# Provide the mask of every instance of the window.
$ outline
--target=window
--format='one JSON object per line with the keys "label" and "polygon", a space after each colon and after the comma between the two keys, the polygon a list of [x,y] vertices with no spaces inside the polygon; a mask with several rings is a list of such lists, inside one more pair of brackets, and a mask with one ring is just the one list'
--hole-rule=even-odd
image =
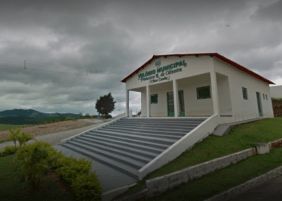
{"label": "window", "polygon": [[248,98],[247,93],[247,89],[243,87],[242,86],[243,98],[247,100]]}
{"label": "window", "polygon": [[264,96],[266,96],[266,100],[268,100],[267,97],[267,95]]}
{"label": "window", "polygon": [[201,87],[197,88],[197,99],[204,99],[211,98],[210,90],[210,86],[204,86],[206,87]]}
{"label": "window", "polygon": [[158,94],[153,94],[155,95],[151,95],[151,104],[157,104],[158,102]]}

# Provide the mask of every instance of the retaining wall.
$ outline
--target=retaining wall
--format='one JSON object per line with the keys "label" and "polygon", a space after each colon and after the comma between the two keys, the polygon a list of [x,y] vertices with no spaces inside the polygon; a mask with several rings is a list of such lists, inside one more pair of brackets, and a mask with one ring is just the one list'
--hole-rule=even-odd
{"label": "retaining wall", "polygon": [[230,164],[234,164],[238,162],[256,154],[256,148],[251,148],[246,150],[245,150],[232,154],[219,158],[209,161],[193,166],[184,169],[179,171],[175,172],[159,177],[152,179],[146,181],[146,189],[133,195],[127,196],[121,199],[116,200],[121,201],[133,200],[143,198],[147,198],[155,196],[163,193],[180,185],[201,177],[222,168],[229,166]]}
{"label": "retaining wall", "polygon": [[182,184],[196,179],[215,171],[236,163],[247,158],[256,154],[256,148],[251,148],[246,150],[242,151],[219,158],[209,161],[190,167],[184,169],[179,171],[149,180],[146,181],[146,185],[148,189],[147,195],[150,197],[161,194]]}
{"label": "retaining wall", "polygon": [[257,177],[244,183],[234,187],[230,189],[212,197],[204,201],[224,201],[229,200],[251,189],[262,184],[279,176],[282,175],[282,166],[270,171],[267,173]]}

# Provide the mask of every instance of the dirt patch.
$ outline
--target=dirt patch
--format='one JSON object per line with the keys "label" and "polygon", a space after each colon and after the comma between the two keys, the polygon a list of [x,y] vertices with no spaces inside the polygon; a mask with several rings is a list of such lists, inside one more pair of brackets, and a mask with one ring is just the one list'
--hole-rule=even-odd
{"label": "dirt patch", "polygon": [[[68,198],[72,197],[74,194],[74,193],[69,183],[64,180],[58,176],[58,174],[54,171],[49,171],[44,177],[44,179],[47,179],[50,183],[51,181],[52,186],[55,186],[58,190],[60,194],[64,194],[67,199],[65,200],[69,200]],[[30,188],[23,189],[20,193],[24,196],[22,197],[36,197],[41,195],[44,191],[49,190],[48,187],[49,186],[45,183],[41,183],[33,192]]]}
{"label": "dirt patch", "polygon": [[[28,134],[31,134],[33,137],[58,132],[84,127],[97,124],[97,122],[90,122],[74,120],[68,120],[70,121],[65,121],[52,123],[48,124],[34,126],[21,128],[21,133],[24,132]],[[8,136],[10,136],[10,132],[6,130],[7,131],[0,131],[0,141]]]}
{"label": "dirt patch", "polygon": [[271,148],[272,149],[274,149],[278,147],[282,147],[282,139],[280,139],[275,141],[271,143],[270,142]]}

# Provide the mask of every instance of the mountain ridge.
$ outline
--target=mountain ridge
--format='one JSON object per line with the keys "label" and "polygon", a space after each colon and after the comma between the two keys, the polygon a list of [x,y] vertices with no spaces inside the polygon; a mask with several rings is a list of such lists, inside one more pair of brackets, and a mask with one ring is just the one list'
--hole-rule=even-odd
{"label": "mountain ridge", "polygon": [[80,114],[66,113],[45,113],[41,112],[31,109],[14,109],[10,110],[5,110],[0,112],[0,117],[16,116],[21,117],[38,117],[45,118],[62,117],[66,117],[64,116],[71,117],[80,117]]}

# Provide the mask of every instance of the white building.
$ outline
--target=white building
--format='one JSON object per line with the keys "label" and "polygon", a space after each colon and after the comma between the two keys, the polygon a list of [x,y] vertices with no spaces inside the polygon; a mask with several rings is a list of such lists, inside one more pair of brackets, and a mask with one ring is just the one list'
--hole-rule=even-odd
{"label": "white building", "polygon": [[[236,63],[216,53],[202,54],[156,55],[128,76],[122,80],[126,85],[126,102],[127,118],[121,117],[62,141],[62,146],[86,155],[116,170],[126,174],[135,180],[129,180],[135,183],[137,179],[142,180],[150,173],[178,157],[184,152],[192,148],[196,143],[200,142],[211,134],[224,135],[230,125],[218,125],[225,123],[262,118],[273,118],[273,112],[269,86],[272,82]],[[141,118],[129,118],[129,91],[141,92]]]}
{"label": "white building", "polygon": [[218,123],[224,123],[241,121],[260,117],[265,118],[273,118],[273,112],[269,85],[274,83],[244,67],[228,59],[217,53],[201,53],[197,54],[154,55],[151,59],[121,81],[126,83],[126,105],[127,117],[129,114],[129,91],[141,92],[141,117],[174,117],[178,118],[185,117],[208,117],[213,115],[217,115]]}
{"label": "white building", "polygon": [[282,85],[278,86],[271,86],[270,89],[271,97],[274,98],[282,98]]}

